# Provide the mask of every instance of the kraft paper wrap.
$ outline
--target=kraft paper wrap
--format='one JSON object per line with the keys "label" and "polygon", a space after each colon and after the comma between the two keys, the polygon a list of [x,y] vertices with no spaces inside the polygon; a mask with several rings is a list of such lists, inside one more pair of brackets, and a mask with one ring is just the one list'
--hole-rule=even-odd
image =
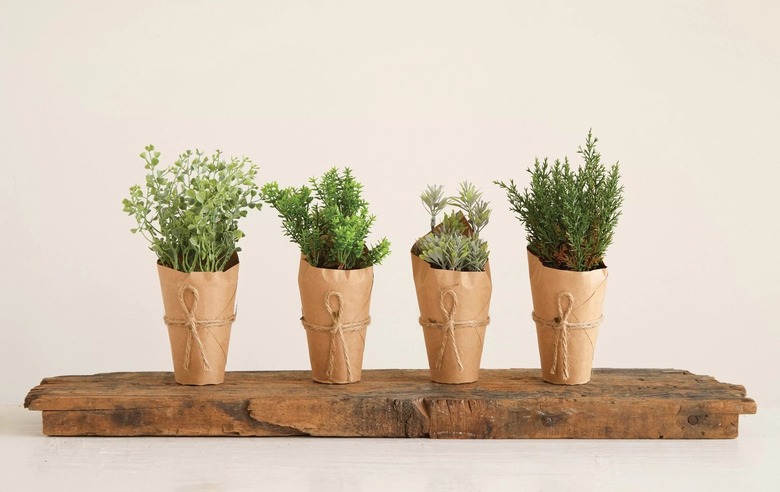
{"label": "kraft paper wrap", "polygon": [[[439,383],[458,384],[478,381],[483,344],[489,315],[492,285],[489,263],[485,265],[485,272],[464,272],[435,269],[412,252],[412,269],[420,313],[421,323],[442,323],[447,321],[447,315],[441,309],[442,293],[451,290],[457,295],[458,304],[454,317],[455,321],[475,321],[479,325],[455,329],[455,344],[463,366],[461,372],[451,340],[447,341],[441,367],[437,367],[446,330],[440,328],[423,326],[423,330],[429,363],[431,380]],[[451,310],[452,298],[445,298],[444,303]]]}
{"label": "kraft paper wrap", "polygon": [[[324,327],[333,326],[333,319],[325,305],[325,299],[329,292],[339,292],[343,300],[341,306],[335,295],[330,298],[331,309],[339,316],[341,323],[347,324],[370,321],[370,303],[374,277],[373,267],[353,270],[342,270],[313,267],[302,257],[300,261],[298,279],[302,308],[302,321]],[[344,347],[340,337],[333,337],[329,331],[306,330],[313,379],[319,383],[338,384],[354,383],[360,381],[367,326],[363,326],[359,330],[343,332],[343,338],[346,344],[352,378],[350,379],[344,354]],[[334,358],[332,375],[327,375],[332,349]]]}
{"label": "kraft paper wrap", "polygon": [[[223,383],[229,345],[230,333],[234,316],[239,267],[237,254],[233,256],[224,272],[201,272],[185,273],[157,264],[173,359],[175,379],[178,383],[188,385],[201,385],[218,384]],[[191,311],[194,304],[194,295],[190,287],[198,291],[198,301],[194,313],[198,336],[204,349],[202,355],[198,343],[191,335],[191,329],[188,324],[169,321],[185,321],[189,319],[188,313],[181,305],[178,293],[183,292],[183,297],[187,310]],[[187,338],[190,337],[190,352],[188,362],[186,356]],[[205,322],[209,326],[204,326],[198,322]],[[228,321],[220,324],[221,319]]]}
{"label": "kraft paper wrap", "polygon": [[[544,266],[538,257],[527,251],[528,258],[530,281],[535,316],[545,322],[536,322],[542,374],[543,380],[556,384],[576,385],[587,383],[591,376],[593,357],[598,334],[599,322],[602,316],[608,273],[607,268],[583,272],[568,271],[555,269]],[[556,357],[556,338],[563,335],[561,328],[550,328],[549,324],[561,321],[561,311],[558,306],[559,296],[564,296],[561,302],[564,314],[567,310],[569,303],[565,296],[569,292],[574,300],[574,305],[568,317],[568,323],[591,324],[596,325],[589,328],[569,328],[567,348],[564,353],[562,339],[558,339],[558,348]],[[568,379],[564,373],[564,358],[568,363]]]}

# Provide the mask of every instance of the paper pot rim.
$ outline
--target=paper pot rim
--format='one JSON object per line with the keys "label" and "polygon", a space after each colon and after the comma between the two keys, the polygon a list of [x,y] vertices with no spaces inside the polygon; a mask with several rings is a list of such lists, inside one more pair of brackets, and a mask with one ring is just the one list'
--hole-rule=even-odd
{"label": "paper pot rim", "polygon": [[485,264],[486,266],[485,270],[479,271],[450,270],[435,267],[412,252],[410,252],[413,261],[415,258],[429,267],[432,271],[451,272],[469,275],[469,274],[476,275],[483,275],[488,274],[488,270],[487,266],[489,265],[489,257]]}
{"label": "paper pot rim", "polygon": [[560,272],[565,275],[568,274],[588,274],[594,272],[598,272],[603,270],[608,272],[609,268],[605,263],[603,267],[585,271],[580,271],[560,269],[546,266],[537,255],[533,253],[530,249],[526,248],[527,253],[529,262],[533,260],[537,261],[543,269],[551,270],[556,272]]}
{"label": "paper pot rim", "polygon": [[306,260],[305,256],[301,254],[300,261],[306,263],[310,268],[327,271],[340,272],[355,272],[366,271],[370,269],[373,269],[375,265],[371,265],[366,267],[360,268],[347,269],[329,268],[314,266]]}
{"label": "paper pot rim", "polygon": [[155,263],[158,269],[164,270],[168,270],[179,273],[187,275],[200,274],[214,274],[225,273],[239,266],[240,262],[239,257],[237,252],[234,252],[227,264],[225,270],[213,271],[200,271],[186,272],[172,268],[162,264],[159,258]]}

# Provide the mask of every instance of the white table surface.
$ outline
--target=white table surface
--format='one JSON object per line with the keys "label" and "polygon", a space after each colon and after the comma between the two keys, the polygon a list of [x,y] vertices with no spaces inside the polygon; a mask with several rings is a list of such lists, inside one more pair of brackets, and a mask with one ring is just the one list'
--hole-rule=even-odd
{"label": "white table surface", "polygon": [[470,441],[415,439],[279,438],[56,438],[41,435],[40,413],[25,410],[17,405],[0,406],[0,491],[75,490],[233,491],[240,490],[330,491],[335,490],[397,491],[596,490],[755,490],[780,491],[780,410],[759,408],[759,414],[740,417],[740,437],[734,440],[675,441],[671,440],[550,440]]}

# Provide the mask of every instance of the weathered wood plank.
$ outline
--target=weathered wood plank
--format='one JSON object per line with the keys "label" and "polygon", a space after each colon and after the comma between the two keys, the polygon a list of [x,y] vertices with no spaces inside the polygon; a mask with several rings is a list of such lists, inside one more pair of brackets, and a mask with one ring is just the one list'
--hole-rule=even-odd
{"label": "weathered wood plank", "polygon": [[312,382],[308,371],[228,372],[223,385],[199,387],[177,385],[171,373],[121,373],[46,378],[26,396],[25,407],[43,412],[43,432],[48,435],[153,436],[296,436],[421,437],[448,438],[736,438],[739,414],[756,413],[756,403],[746,396],[743,386],[717,382],[714,378],[676,370],[642,369],[595,369],[591,383],[581,386],[558,386],[542,382],[538,370],[510,369],[506,370],[483,370],[477,383],[461,385],[443,385],[430,382],[426,370],[367,370],[360,383],[349,385],[323,385]]}

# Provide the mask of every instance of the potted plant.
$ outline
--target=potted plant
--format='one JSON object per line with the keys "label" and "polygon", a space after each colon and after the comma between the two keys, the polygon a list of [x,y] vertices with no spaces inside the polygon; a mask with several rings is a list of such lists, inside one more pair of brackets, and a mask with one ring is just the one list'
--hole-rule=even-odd
{"label": "potted plant", "polygon": [[506,191],[512,210],[525,226],[527,234],[527,253],[534,310],[532,316],[536,324],[543,379],[549,383],[575,385],[587,383],[591,376],[593,355],[601,320],[608,273],[604,260],[605,251],[612,242],[623,201],[623,188],[620,184],[619,165],[615,164],[608,170],[601,162],[601,156],[596,150],[597,139],[589,131],[584,148],[577,150],[584,160],[583,166],[573,170],[566,157],[562,164],[558,159],[551,167],[546,158],[540,163],[537,158],[531,174],[531,186],[520,192],[514,183],[494,182]]}
{"label": "potted plant", "polygon": [[342,384],[360,381],[367,326],[370,322],[370,303],[374,277],[373,266],[380,263],[389,253],[389,243],[385,237],[371,247],[365,242],[376,217],[368,213],[368,204],[362,197],[362,186],[354,177],[349,167],[342,172],[332,167],[319,180],[311,177],[309,186],[280,188],[275,181],[262,186],[261,198],[278,211],[285,235],[299,246],[301,254],[298,278],[302,307],[301,321],[306,331],[313,379],[319,383]]}
{"label": "potted plant", "polygon": [[[431,377],[434,382],[456,384],[474,382],[478,380],[485,331],[488,324],[492,285],[488,256],[488,243],[479,237],[489,220],[491,211],[479,190],[468,182],[462,182],[457,196],[444,198],[442,186],[429,186],[421,195],[421,199],[430,216],[430,231],[416,241],[411,250],[412,269],[420,313],[419,321],[423,329]],[[443,216],[443,221],[437,225],[437,216],[448,204],[458,209]]]}
{"label": "potted plant", "polygon": [[237,241],[245,235],[238,227],[238,220],[247,215],[248,209],[261,207],[258,188],[254,181],[258,168],[247,158],[232,158],[226,162],[219,150],[209,157],[200,151],[185,151],[174,164],[164,169],[159,168],[160,153],[150,144],[142,154],[147,172],[144,188],[137,185],[130,187],[130,197],[123,200],[124,211],[136,219],[138,225],[131,232],[143,234],[158,259],[157,265],[173,358],[175,379],[179,384],[196,385],[219,384],[223,382],[231,329],[235,316],[235,302],[239,265]]}

